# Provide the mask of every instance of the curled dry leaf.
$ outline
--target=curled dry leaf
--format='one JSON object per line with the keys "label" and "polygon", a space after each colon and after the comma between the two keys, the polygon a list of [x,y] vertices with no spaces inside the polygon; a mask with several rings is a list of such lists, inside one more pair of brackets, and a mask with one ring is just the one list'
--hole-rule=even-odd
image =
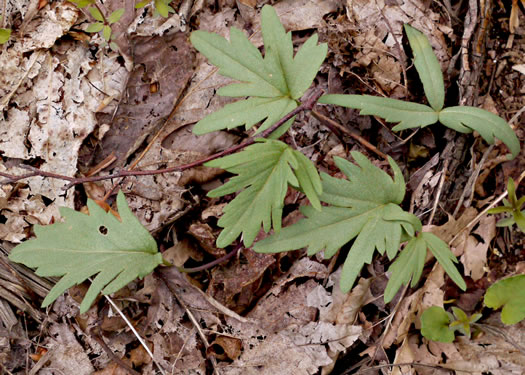
{"label": "curled dry leaf", "polygon": [[243,311],[250,306],[256,297],[263,294],[268,285],[262,282],[267,269],[275,263],[275,257],[272,255],[256,253],[249,249],[243,249],[240,256],[233,263],[223,267],[217,267],[212,271],[211,280],[207,293],[217,300],[220,303],[238,313]]}

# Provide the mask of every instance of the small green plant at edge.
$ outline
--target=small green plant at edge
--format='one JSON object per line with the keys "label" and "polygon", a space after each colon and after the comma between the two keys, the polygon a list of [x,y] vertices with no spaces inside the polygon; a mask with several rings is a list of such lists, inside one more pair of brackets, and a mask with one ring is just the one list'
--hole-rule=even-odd
{"label": "small green plant at edge", "polygon": [[[2,44],[6,43],[9,39],[11,35],[12,30],[10,29],[4,28],[0,28],[0,44]],[[1,22],[2,18],[0,15],[0,20]]]}
{"label": "small green plant at edge", "polygon": [[443,342],[452,342],[455,338],[454,331],[459,331],[470,339],[471,333],[471,325],[478,321],[483,316],[478,313],[469,316],[461,309],[457,307],[452,307],[452,313],[446,312],[442,307],[436,306],[432,306],[424,311],[421,317],[421,334],[429,340]]}
{"label": "small green plant at edge", "polygon": [[521,230],[521,231],[525,232],[525,210],[521,210],[525,204],[525,196],[518,199],[516,195],[516,191],[517,187],[513,179],[509,178],[507,185],[508,200],[504,198],[504,205],[502,206],[492,208],[487,212],[490,214],[511,213],[511,216],[498,221],[496,225],[499,227],[506,227],[511,226],[516,223]]}
{"label": "small green plant at edge", "polygon": [[169,17],[169,13],[175,13],[175,10],[169,5],[171,1],[172,0],[145,0],[147,1],[142,1],[138,2],[135,6],[136,9],[140,9],[143,8],[152,2],[155,8],[155,12],[154,15],[158,14],[165,18]]}
{"label": "small green plant at edge", "polygon": [[[471,326],[479,320],[482,315],[477,313],[469,317],[464,311],[456,307],[452,307],[453,314],[446,312],[442,307],[436,306],[432,306],[424,311],[421,317],[421,334],[429,340],[443,342],[451,342],[455,339],[454,331],[458,330],[466,336],[470,337]],[[515,324],[525,319],[525,275],[517,275],[498,281],[487,289],[484,298],[484,305],[490,308],[496,309],[503,307],[501,315],[501,319],[504,324],[509,325]]]}
{"label": "small green plant at edge", "polygon": [[[364,264],[370,263],[376,250],[393,261],[389,269],[391,275],[384,296],[386,302],[390,302],[402,285],[416,285],[421,275],[429,249],[453,281],[465,291],[466,285],[454,264],[457,260],[446,243],[433,234],[423,232],[419,218],[399,207],[405,195],[405,182],[400,169],[392,158],[388,158],[393,177],[374,165],[360,152],[351,152],[356,165],[342,158],[334,158],[335,164],[348,179],[335,178],[325,173],[319,175],[314,164],[303,154],[277,139],[294,123],[292,117],[265,139],[261,139],[238,153],[208,162],[207,166],[221,168],[236,175],[223,186],[208,193],[212,198],[239,192],[225,208],[218,224],[223,229],[217,240],[218,247],[225,247],[233,243],[240,235],[245,246],[259,252],[270,253],[307,248],[309,256],[323,250],[326,258],[333,257],[342,246],[354,240],[345,260],[340,285],[343,292],[351,289]],[[260,123],[255,135],[267,129],[300,105],[299,100],[311,85],[327,53],[327,44],[318,44],[318,37],[314,34],[294,53],[290,32],[286,33],[273,7],[265,5],[260,13],[265,53],[264,57],[240,30],[231,28],[229,41],[218,35],[202,31],[192,32],[191,43],[219,69],[219,73],[240,82],[220,88],[218,95],[247,98],[227,105],[198,122],[193,130],[197,135],[244,125],[247,130]],[[92,201],[88,201],[90,216],[63,209],[64,223],[34,228],[37,238],[16,246],[9,259],[37,268],[38,275],[63,276],[43,302],[47,306],[69,287],[97,274],[81,306],[81,311],[86,311],[98,293],[112,293],[136,277],[142,277],[163,262],[153,239],[131,214],[120,192],[117,201],[122,223],[101,211]],[[402,128],[429,125],[431,118],[464,132],[476,130],[490,143],[495,136],[504,141],[514,156],[519,152],[519,143],[510,126],[502,119],[481,109],[466,107],[439,110],[443,88],[436,79],[439,65],[425,36],[407,25],[406,30],[416,59],[415,64],[433,108],[413,103],[363,96],[362,112],[384,116],[389,121],[399,121]],[[300,207],[305,218],[290,227],[281,228],[284,199],[289,186],[304,193],[312,205]],[[349,106],[358,99],[352,95],[325,95],[320,102]],[[90,224],[91,234],[85,239],[89,244],[71,242],[83,227]],[[261,227],[268,233],[272,228],[275,233],[261,241],[253,243]],[[128,233],[136,232],[137,238],[133,244],[128,243]],[[394,118],[377,108],[386,106],[392,110]],[[76,1],[85,6],[92,4],[93,0]],[[132,258],[121,267],[120,259]],[[83,263],[76,262],[80,256],[86,256]],[[109,231],[105,234],[100,231],[102,226]],[[78,249],[88,248],[87,254]],[[61,238],[72,239],[63,243]],[[406,245],[399,251],[402,242]]]}
{"label": "small green plant at edge", "polygon": [[11,33],[11,29],[1,28],[0,29],[0,44],[4,44],[5,43],[9,40]]}
{"label": "small green plant at edge", "polygon": [[125,10],[121,8],[114,11],[106,18],[98,6],[96,6],[96,0],[69,0],[80,8],[86,7],[90,5],[95,5],[95,6],[91,6],[87,9],[91,15],[96,21],[88,25],[85,32],[93,33],[97,33],[102,31],[102,35],[104,39],[109,45],[112,50],[118,51],[118,46],[112,40],[113,33],[111,27],[111,25],[119,21],[123,14]]}

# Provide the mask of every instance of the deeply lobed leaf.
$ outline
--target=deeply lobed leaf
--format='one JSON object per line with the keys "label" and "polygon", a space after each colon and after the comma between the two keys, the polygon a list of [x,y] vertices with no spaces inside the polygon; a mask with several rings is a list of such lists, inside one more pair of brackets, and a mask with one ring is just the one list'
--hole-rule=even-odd
{"label": "deeply lobed leaf", "polygon": [[242,233],[244,246],[251,246],[262,225],[264,230],[268,232],[272,226],[277,233],[280,229],[285,195],[289,185],[302,189],[313,205],[320,210],[321,206],[318,196],[323,192],[320,179],[315,168],[309,159],[282,142],[273,140],[263,140],[248,147],[242,152],[206,163],[207,166],[221,168],[238,175],[229,180],[226,184],[212,191],[207,195],[214,197],[224,196],[242,190],[224,209],[218,225],[224,228],[217,240],[217,246],[224,247],[230,244]]}
{"label": "deeply lobed leaf", "polygon": [[255,251],[267,253],[279,252],[308,247],[308,254],[312,255],[324,249],[327,258],[332,256],[345,244],[355,238],[345,261],[340,285],[343,292],[350,290],[363,265],[370,262],[376,248],[382,254],[386,252],[391,259],[396,255],[402,235],[408,231],[412,233],[421,229],[421,224],[416,217],[403,211],[397,204],[401,202],[405,192],[404,181],[400,170],[393,160],[388,160],[394,171],[394,180],[380,169],[376,167],[361,154],[357,152],[351,152],[357,166],[341,158],[334,158],[337,166],[350,180],[334,178],[322,173],[323,193],[320,200],[331,205],[317,211],[309,206],[300,208],[306,218],[274,235],[256,243],[253,247]]}
{"label": "deeply lobed leaf", "polygon": [[[219,74],[241,81],[219,89],[218,94],[223,96],[240,97],[252,96],[247,103],[239,102],[228,105],[198,122],[194,128],[196,135],[222,129],[245,125],[247,129],[260,121],[267,119],[258,130],[259,132],[269,127],[297,106],[297,101],[311,85],[327,52],[327,44],[317,45],[317,35],[313,36],[300,47],[294,59],[290,32],[286,33],[274,9],[266,4],[261,11],[261,22],[265,53],[265,58],[240,30],[231,28],[229,41],[218,35],[202,31],[194,31],[190,38],[195,48],[209,59],[211,63],[219,68]],[[293,121],[292,119],[280,129],[281,134],[286,131]]]}
{"label": "deeply lobed leaf", "polygon": [[99,293],[108,294],[114,293],[136,278],[145,276],[164,261],[157,249],[156,242],[133,214],[126,203],[123,193],[119,192],[117,199],[117,205],[121,221],[117,220],[111,213],[107,213],[92,200],[88,200],[89,215],[66,208],[59,209],[64,221],[46,226],[35,226],[36,239],[29,240],[15,247],[9,256],[10,260],[37,269],[36,274],[40,276],[63,276],[45,298],[42,305],[44,307],[50,304],[67,289],[96,275],[80,306],[80,313],[87,311]]}

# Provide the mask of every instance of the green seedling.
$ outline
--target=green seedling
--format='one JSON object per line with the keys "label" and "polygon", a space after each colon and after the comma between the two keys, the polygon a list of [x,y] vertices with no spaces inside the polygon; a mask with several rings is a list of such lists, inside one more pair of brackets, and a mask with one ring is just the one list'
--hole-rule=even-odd
{"label": "green seedling", "polygon": [[[350,180],[338,179],[322,174],[320,185],[312,163],[297,152],[293,153],[286,145],[279,143],[278,150],[267,159],[264,153],[250,152],[248,157],[231,156],[206,164],[238,174],[227,185],[212,192],[211,197],[242,191],[224,210],[225,214],[218,224],[224,228],[216,243],[220,248],[229,245],[242,233],[245,245],[251,245],[261,226],[267,233],[272,222],[275,234],[253,245],[255,251],[267,253],[288,251],[308,247],[308,255],[324,250],[325,257],[330,258],[344,245],[354,240],[344,264],[340,287],[345,293],[352,287],[364,264],[370,263],[376,250],[394,260],[402,241],[409,241],[398,261],[392,265],[392,279],[384,299],[391,300],[401,286],[411,280],[414,285],[419,279],[427,250],[431,250],[455,282],[464,290],[465,284],[452,262],[457,261],[446,244],[430,233],[421,233],[421,221],[416,217],[400,208],[405,192],[405,183],[400,170],[393,160],[389,159],[394,175],[394,179],[371,163],[361,154],[356,152],[352,154],[359,166],[337,157],[335,163]],[[199,134],[242,126],[248,129],[261,122],[256,134],[266,129],[299,105],[299,100],[312,83],[327,52],[326,44],[317,45],[317,35],[312,36],[298,50],[295,56],[290,33],[286,33],[272,6],[264,6],[261,15],[262,32],[265,52],[264,58],[239,29],[231,28],[229,41],[218,35],[202,31],[193,31],[191,38],[192,44],[218,68],[220,74],[241,81],[219,89],[218,95],[249,98],[228,105],[198,122],[193,129],[194,133]],[[291,226],[281,230],[282,205],[287,185],[303,190],[313,205],[300,208],[306,218]],[[293,122],[293,117],[272,135],[277,137],[283,134]],[[304,171],[296,168],[290,158],[292,154],[304,164]],[[275,148],[278,144],[264,143],[256,148]],[[256,173],[259,162],[262,171],[260,175]],[[319,200],[327,204],[320,210]]]}
{"label": "green seedling", "polygon": [[401,171],[395,162],[388,158],[394,175],[393,180],[387,173],[375,166],[359,152],[351,152],[357,166],[341,158],[334,158],[336,166],[347,176],[348,180],[335,178],[321,173],[322,189],[320,200],[327,204],[319,211],[310,206],[301,207],[301,212],[306,218],[255,244],[253,248],[257,252],[272,253],[293,250],[308,247],[308,256],[323,250],[325,258],[332,257],[344,245],[354,240],[344,263],[340,283],[341,291],[346,292],[351,289],[364,264],[371,263],[375,250],[392,260],[396,257],[401,242],[408,241],[407,245],[390,268],[392,274],[385,292],[385,301],[389,302],[403,284],[407,284],[412,279],[413,286],[418,281],[424,265],[427,249],[430,249],[452,279],[465,291],[466,285],[453,263],[457,261],[447,245],[437,237],[429,233],[415,233],[421,231],[422,225],[417,217],[405,211],[399,206],[405,196],[405,184]]}
{"label": "green seedling", "polygon": [[421,317],[421,334],[428,339],[434,341],[449,343],[454,341],[455,337],[454,331],[459,331],[470,339],[471,333],[471,326],[479,320],[483,316],[478,313],[469,316],[461,309],[456,307],[452,307],[452,313],[446,312],[442,307],[436,306],[432,306],[424,311]]}
{"label": "green seedling", "polygon": [[518,199],[516,195],[516,188],[517,188],[513,179],[509,178],[507,185],[508,200],[506,199],[503,200],[504,204],[503,206],[495,207],[488,211],[489,214],[510,213],[512,215],[499,221],[495,224],[499,227],[509,227],[516,223],[519,229],[525,233],[525,210],[523,210],[525,203],[525,196]]}
{"label": "green seedling", "polygon": [[87,8],[88,11],[95,20],[95,22],[89,24],[85,32],[94,33],[102,32],[102,36],[109,45],[112,50],[118,51],[118,46],[112,40],[113,33],[112,30],[111,25],[119,21],[124,13],[126,11],[122,8],[118,9],[114,11],[107,17],[102,13],[100,9],[96,4],[95,0],[72,0],[72,2],[81,8],[91,5],[95,5]]}
{"label": "green seedling", "polygon": [[392,130],[397,131],[418,127],[424,127],[438,122],[458,132],[469,133],[476,131],[490,144],[494,144],[494,137],[499,138],[509,149],[513,158],[518,155],[520,148],[520,143],[514,132],[508,123],[497,115],[479,108],[467,106],[458,106],[443,108],[445,95],[443,77],[439,63],[426,36],[416,29],[405,24],[405,30],[414,55],[414,65],[423,84],[424,91],[431,106],[387,98],[376,97],[367,95],[326,95],[320,98],[319,103],[333,104],[356,109],[360,109],[360,114],[378,116],[389,122],[399,123]]}
{"label": "green seedling", "polygon": [[[468,316],[462,309],[455,307],[451,307],[453,314],[447,312],[441,307],[433,306],[424,311],[421,317],[421,332],[423,336],[430,340],[442,342],[452,342],[455,337],[453,332],[456,330],[470,338],[472,325],[478,321],[482,315],[478,313]],[[525,319],[525,275],[517,275],[497,282],[487,289],[484,298],[484,305],[490,308],[498,309],[502,307],[501,318],[502,322],[507,325],[513,325]]]}
{"label": "green seedling", "polygon": [[152,2],[154,6],[155,10],[154,16],[155,15],[159,15],[165,18],[169,17],[169,13],[175,13],[175,10],[170,6],[171,0],[149,0],[145,1],[142,1],[138,2],[135,6],[136,9],[140,9],[143,8]]}

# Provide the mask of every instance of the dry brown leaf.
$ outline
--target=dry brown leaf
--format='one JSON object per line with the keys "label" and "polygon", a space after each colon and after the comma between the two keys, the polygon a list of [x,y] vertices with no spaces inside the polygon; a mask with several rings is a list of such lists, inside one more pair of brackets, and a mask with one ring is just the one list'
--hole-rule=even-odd
{"label": "dry brown leaf", "polygon": [[[452,28],[440,23],[441,19],[440,14],[434,12],[420,0],[396,2],[387,2],[383,0],[346,0],[347,15],[354,31],[353,46],[362,52],[358,55],[359,64],[367,66],[373,62],[371,72],[376,80],[383,89],[388,89],[391,97],[400,97],[404,96],[404,90],[399,86],[401,75],[401,64],[409,65],[400,55],[395,42],[400,44],[403,39],[403,24],[407,23],[421,31],[430,38],[430,42],[443,68],[448,66],[449,57],[448,47],[444,35],[453,36]],[[391,56],[396,56],[396,62]]]}
{"label": "dry brown leaf", "polygon": [[240,3],[251,8],[254,8],[257,4],[257,0],[238,0],[239,2]]}
{"label": "dry brown leaf", "polygon": [[[127,94],[119,105],[116,113],[98,113],[97,118],[99,124],[111,124],[110,130],[105,134],[99,149],[97,149],[93,162],[98,163],[112,153],[116,154],[117,160],[112,166],[120,166],[124,165],[129,155],[134,152],[153,131],[158,128],[172,111],[176,102],[192,75],[192,67],[195,56],[185,34],[178,33],[171,36],[163,37],[152,37],[135,38],[134,43],[134,54],[135,67],[130,74],[126,90]],[[150,87],[153,83],[158,84],[159,88],[157,92],[151,94]]]}
{"label": "dry brown leaf", "polygon": [[[236,338],[225,336],[218,336],[210,345],[207,350],[207,355],[211,355],[221,360],[227,359],[234,360],[240,356],[242,348],[242,341]],[[221,348],[218,350],[216,349]]]}
{"label": "dry brown leaf", "polygon": [[226,254],[226,250],[222,248],[216,248],[215,244],[218,233],[214,233],[212,229],[208,224],[202,223],[192,223],[188,229],[188,234],[195,238],[201,247],[208,253],[218,258],[223,256]]}
{"label": "dry brown leaf", "polygon": [[224,267],[217,267],[212,271],[210,284],[206,292],[223,305],[238,313],[243,311],[252,304],[253,300],[259,295],[263,294],[267,285],[262,283],[262,278],[267,271],[268,267],[275,263],[275,258],[273,254],[262,254],[256,253],[249,249],[244,249],[240,252],[241,256],[232,263]]}
{"label": "dry brown leaf", "polygon": [[77,340],[74,333],[68,324],[64,323],[57,323],[49,325],[49,335],[43,344],[49,351],[31,368],[30,375],[37,374],[52,374],[54,372],[70,373],[71,369],[75,369],[75,374],[80,375],[89,375],[93,373],[94,369],[87,354]]}
{"label": "dry brown leaf", "polygon": [[[409,343],[408,337],[405,337],[401,346],[397,350],[393,364],[406,363],[410,363],[415,362],[416,355],[413,351],[411,346]],[[391,375],[411,375],[416,374],[414,367],[410,366],[405,366],[397,367],[397,366],[392,369]],[[423,360],[420,357],[419,360]]]}
{"label": "dry brown leaf", "polygon": [[480,280],[486,271],[487,261],[487,252],[491,242],[496,235],[496,219],[494,215],[482,217],[477,228],[473,233],[477,235],[481,238],[481,242],[476,236],[470,235],[463,244],[462,255],[459,259],[464,266],[464,273],[469,276],[475,281]]}

